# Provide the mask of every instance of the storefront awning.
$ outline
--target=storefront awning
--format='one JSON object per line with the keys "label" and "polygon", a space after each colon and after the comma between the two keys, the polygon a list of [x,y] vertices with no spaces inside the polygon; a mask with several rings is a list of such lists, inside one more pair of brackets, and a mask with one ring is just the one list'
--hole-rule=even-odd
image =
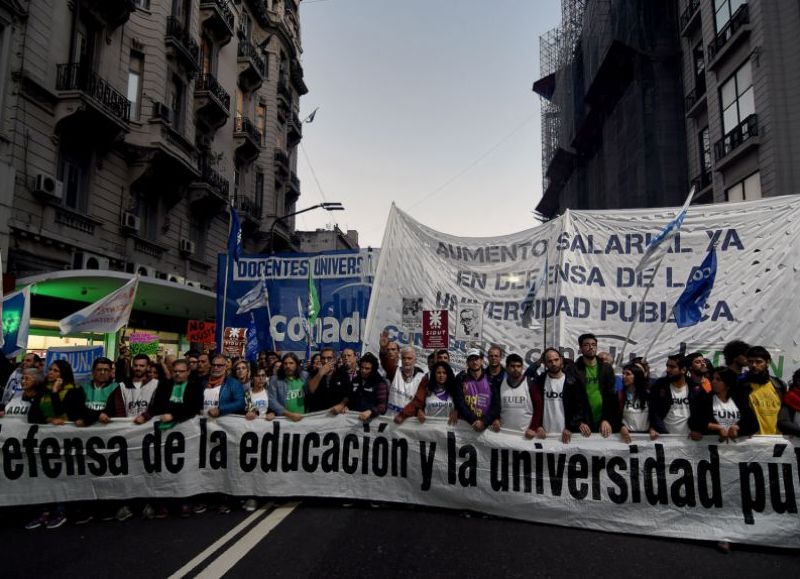
{"label": "storefront awning", "polygon": [[[87,303],[96,302],[128,282],[134,276],[128,273],[104,270],[66,270],[45,273],[17,280],[17,290],[31,284],[31,295]],[[216,310],[216,294],[206,290],[169,281],[150,277],[141,277],[135,297],[134,310],[176,318],[205,320],[214,318]]]}

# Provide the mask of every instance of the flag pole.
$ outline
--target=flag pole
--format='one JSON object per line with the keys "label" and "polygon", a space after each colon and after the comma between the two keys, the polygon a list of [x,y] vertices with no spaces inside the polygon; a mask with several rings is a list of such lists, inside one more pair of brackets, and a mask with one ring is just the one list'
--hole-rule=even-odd
{"label": "flag pole", "polygon": [[[269,339],[269,346],[271,350],[275,351],[275,343],[271,333],[271,317],[272,319],[271,309],[269,301],[269,292],[267,295],[266,306],[268,318],[267,323],[267,332]],[[265,288],[266,288],[266,280],[265,276],[261,278]]]}
{"label": "flag pole", "polygon": [[[225,325],[227,305],[228,282],[229,274],[230,248],[226,246],[225,272],[224,276],[223,295],[223,299],[220,330],[220,340],[218,344],[219,352],[223,351],[223,346],[225,330]],[[228,240],[230,237],[233,225],[233,219],[230,210],[232,206],[232,200],[229,208],[229,223]]]}

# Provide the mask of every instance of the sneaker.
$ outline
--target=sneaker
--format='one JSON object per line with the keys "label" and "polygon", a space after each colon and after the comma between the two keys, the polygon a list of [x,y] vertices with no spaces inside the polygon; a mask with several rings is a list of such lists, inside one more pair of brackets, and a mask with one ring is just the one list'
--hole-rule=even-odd
{"label": "sneaker", "polygon": [[115,519],[120,522],[124,522],[130,519],[134,516],[130,509],[126,506],[121,506],[117,511],[115,515]]}
{"label": "sneaker", "polygon": [[156,510],[151,504],[146,504],[142,512],[142,518],[147,520],[151,520],[155,518],[156,514]]}
{"label": "sneaker", "polygon": [[207,508],[206,504],[195,504],[192,508],[192,512],[195,514],[201,514],[206,512]]}
{"label": "sneaker", "polygon": [[40,515],[30,521],[25,525],[25,530],[31,530],[36,529],[46,525],[48,521],[48,513],[41,513]]}
{"label": "sneaker", "polygon": [[81,513],[76,515],[74,522],[75,525],[82,525],[90,523],[93,519],[93,515],[86,513]]}
{"label": "sneaker", "polygon": [[186,504],[182,504],[180,508],[180,517],[183,518],[187,518],[191,516],[193,511],[191,505]]}
{"label": "sneaker", "polygon": [[249,512],[253,512],[257,509],[258,505],[256,500],[251,498],[252,499],[247,499],[244,503],[242,507],[244,511]]}
{"label": "sneaker", "polygon": [[163,506],[161,506],[157,509],[155,517],[157,519],[164,519],[168,518],[169,514],[167,507]]}
{"label": "sneaker", "polygon": [[46,529],[55,529],[60,527],[67,522],[66,516],[62,513],[57,513],[53,516],[48,518],[46,525]]}
{"label": "sneaker", "polygon": [[216,510],[218,514],[228,514],[232,511],[231,510],[229,506],[225,504],[219,504],[221,505],[217,506]]}

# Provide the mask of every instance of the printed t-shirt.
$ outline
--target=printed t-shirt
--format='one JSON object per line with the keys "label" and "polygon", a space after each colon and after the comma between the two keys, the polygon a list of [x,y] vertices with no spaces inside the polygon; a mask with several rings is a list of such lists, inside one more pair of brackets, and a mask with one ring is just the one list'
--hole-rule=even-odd
{"label": "printed t-shirt", "polygon": [[217,386],[209,388],[208,387],[204,389],[204,400],[203,413],[208,416],[208,411],[212,408],[219,408],[219,402],[222,385]]}
{"label": "printed t-shirt", "polygon": [[521,381],[517,386],[512,386],[508,383],[508,379],[504,380],[500,390],[502,424],[504,428],[523,431],[528,430],[533,413],[533,406],[526,380],[523,377]]}
{"label": "printed t-shirt", "polygon": [[672,399],[672,404],[664,420],[666,426],[669,434],[688,435],[689,431],[688,419],[690,415],[689,398],[689,390],[688,385],[681,388],[677,388],[670,383],[670,388]]}
{"label": "printed t-shirt", "polygon": [[285,406],[285,410],[294,413],[305,414],[305,393],[304,389],[305,383],[301,378],[287,378],[286,381],[288,387]]}
{"label": "printed t-shirt", "polygon": [[741,414],[735,402],[729,397],[724,403],[717,395],[713,395],[713,418],[721,427],[729,428],[740,421]]}
{"label": "printed t-shirt", "polygon": [[252,407],[258,414],[260,416],[265,416],[268,411],[268,394],[266,389],[262,389],[261,391],[257,392],[250,390],[250,399]]}
{"label": "printed t-shirt", "polygon": [[481,419],[488,411],[491,404],[491,399],[492,395],[491,386],[487,375],[484,371],[480,379],[476,380],[468,375],[463,384],[464,399],[466,404],[475,415],[477,419]]}
{"label": "printed t-shirt", "polygon": [[565,418],[563,402],[563,393],[565,381],[565,374],[558,378],[554,378],[548,375],[545,380],[544,391],[543,427],[546,432],[551,433],[561,433],[565,428]]}
{"label": "printed t-shirt", "polygon": [[749,396],[750,405],[758,421],[759,427],[759,434],[766,435],[771,435],[778,434],[777,425],[777,420],[781,405],[781,399],[770,381],[764,384],[751,383],[751,392]]}
{"label": "printed t-shirt", "polygon": [[112,382],[100,388],[95,387],[92,383],[83,384],[82,386],[86,396],[85,405],[89,410],[101,411],[105,409],[107,401],[110,396],[119,385],[116,383]]}
{"label": "printed t-shirt", "polygon": [[626,397],[623,410],[622,424],[631,432],[649,432],[649,427],[648,409],[646,402],[639,400],[634,393],[626,393]]}
{"label": "printed t-shirt", "polygon": [[454,407],[453,403],[447,391],[443,387],[442,389],[434,390],[426,397],[425,404],[425,414],[429,417],[442,417],[447,418]]}
{"label": "printed t-shirt", "polygon": [[593,420],[594,424],[598,424],[602,416],[602,394],[599,382],[599,364],[597,363],[593,366],[585,365],[586,389]]}

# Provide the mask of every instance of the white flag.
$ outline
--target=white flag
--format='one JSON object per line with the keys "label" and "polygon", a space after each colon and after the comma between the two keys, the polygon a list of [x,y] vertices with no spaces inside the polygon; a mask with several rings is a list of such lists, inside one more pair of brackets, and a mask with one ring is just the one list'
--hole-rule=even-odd
{"label": "white flag", "polygon": [[269,297],[267,288],[266,279],[262,278],[254,287],[245,294],[236,300],[238,307],[236,315],[244,314],[269,305]]}
{"label": "white flag", "polygon": [[114,333],[127,324],[132,310],[139,278],[138,273],[134,278],[114,292],[108,295],[99,301],[59,321],[60,333],[63,335],[68,333],[83,332]]}

